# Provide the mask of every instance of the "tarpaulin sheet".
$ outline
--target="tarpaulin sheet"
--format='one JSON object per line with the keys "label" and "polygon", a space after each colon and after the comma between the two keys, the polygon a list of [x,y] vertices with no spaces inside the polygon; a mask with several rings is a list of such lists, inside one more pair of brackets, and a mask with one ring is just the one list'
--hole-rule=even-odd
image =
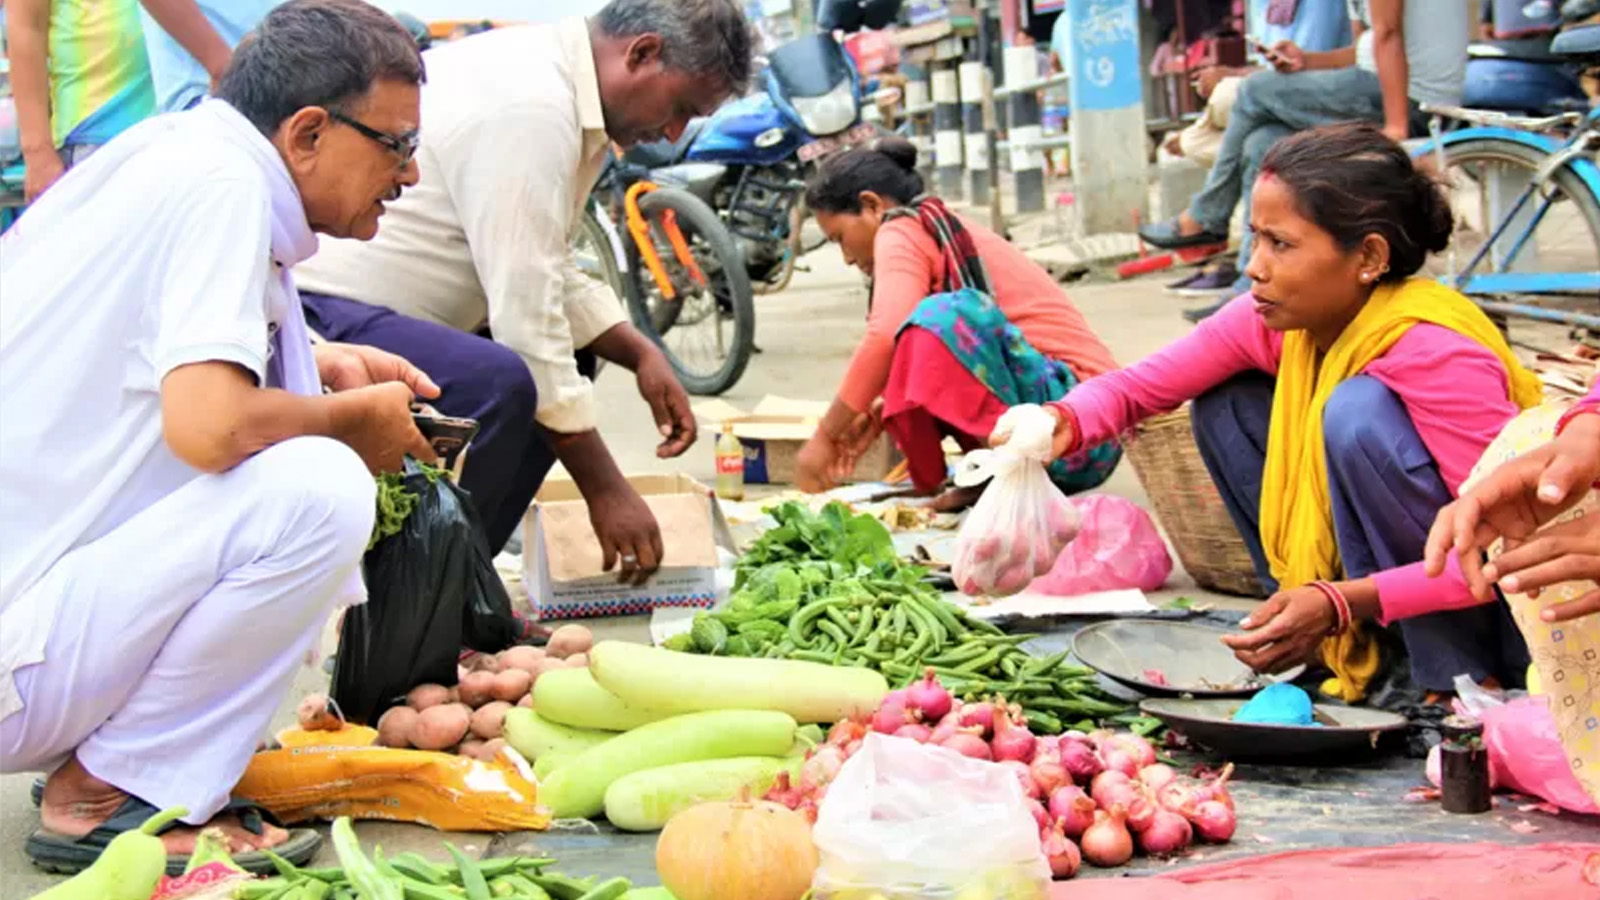
{"label": "tarpaulin sheet", "polygon": [[1211,864],[1150,877],[1057,882],[1048,895],[1055,900],[1353,900],[1556,900],[1592,900],[1600,897],[1600,847],[1600,843],[1555,843],[1518,846],[1491,844],[1405,844],[1379,848],[1298,851]]}

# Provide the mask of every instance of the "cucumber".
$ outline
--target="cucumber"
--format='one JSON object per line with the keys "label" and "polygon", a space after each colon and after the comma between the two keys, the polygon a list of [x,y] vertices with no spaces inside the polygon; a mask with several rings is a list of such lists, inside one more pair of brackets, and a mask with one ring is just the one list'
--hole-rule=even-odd
{"label": "cucumber", "polygon": [[674,814],[702,802],[737,799],[744,792],[757,799],[770,788],[781,771],[788,771],[792,778],[797,778],[802,760],[794,758],[740,757],[665,766],[632,773],[614,781],[605,793],[605,816],[618,829],[638,832],[660,830]]}
{"label": "cucumber", "polygon": [[[873,713],[890,688],[882,675],[870,669],[785,660],[703,656],[619,641],[602,641],[590,650],[590,671],[598,685],[632,707],[679,713],[737,709],[782,711],[801,723],[831,723],[853,717],[865,719]],[[536,692],[535,706],[544,711]]]}
{"label": "cucumber", "polygon": [[631,730],[643,725],[670,717],[674,713],[647,709],[638,705],[626,703],[597,683],[587,668],[552,670],[541,675],[533,687],[533,706],[545,720],[570,727],[618,732]]}
{"label": "cucumber", "polygon": [[542,781],[557,768],[574,758],[582,751],[551,751],[541,756],[533,765],[533,770],[536,780]]}
{"label": "cucumber", "polygon": [[793,718],[780,712],[747,710],[694,713],[655,722],[620,735],[586,751],[557,768],[540,784],[538,802],[549,809],[553,818],[591,818],[605,809],[605,793],[615,781],[631,773],[681,763],[746,756],[781,757],[792,745],[797,726]]}
{"label": "cucumber", "polygon": [[503,726],[503,736],[516,751],[530,761],[536,763],[547,754],[556,753],[572,754],[589,749],[615,737],[614,732],[574,728],[551,722],[532,710],[518,707],[507,711]]}

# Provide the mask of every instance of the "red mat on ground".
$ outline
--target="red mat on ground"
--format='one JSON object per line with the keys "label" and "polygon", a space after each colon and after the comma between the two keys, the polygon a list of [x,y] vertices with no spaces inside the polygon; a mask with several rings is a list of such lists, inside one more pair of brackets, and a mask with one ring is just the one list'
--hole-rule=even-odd
{"label": "red mat on ground", "polygon": [[1054,884],[1049,895],[1054,900],[1438,900],[1592,900],[1600,896],[1600,843],[1556,843],[1522,846],[1480,844],[1408,844],[1378,848],[1299,851],[1206,865],[1153,877],[1065,881]]}

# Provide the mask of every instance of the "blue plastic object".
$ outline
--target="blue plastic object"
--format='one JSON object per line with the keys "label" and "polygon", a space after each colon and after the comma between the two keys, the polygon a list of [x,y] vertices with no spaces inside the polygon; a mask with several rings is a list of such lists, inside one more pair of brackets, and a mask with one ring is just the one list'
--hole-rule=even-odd
{"label": "blue plastic object", "polygon": [[1313,719],[1313,706],[1310,696],[1302,689],[1289,683],[1276,683],[1265,688],[1259,692],[1235,713],[1232,721],[1245,723],[1302,726],[1316,726],[1321,725]]}

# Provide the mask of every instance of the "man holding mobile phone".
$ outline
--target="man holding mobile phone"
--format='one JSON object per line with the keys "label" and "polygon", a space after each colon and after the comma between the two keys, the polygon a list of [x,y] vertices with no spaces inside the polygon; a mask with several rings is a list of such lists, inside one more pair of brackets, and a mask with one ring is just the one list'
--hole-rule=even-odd
{"label": "man holding mobile phone", "polygon": [[[1347,0],[1299,0],[1286,9],[1271,0],[1253,0],[1251,20],[1256,28],[1246,39],[1254,51],[1270,66],[1276,66],[1273,44],[1286,40],[1310,51],[1333,51],[1350,46],[1352,39]],[[1245,78],[1262,70],[1258,64],[1238,67],[1208,65],[1194,74],[1192,86],[1207,103],[1200,118],[1175,136],[1169,147],[1174,153],[1208,167],[1216,161],[1239,88]]]}
{"label": "man holding mobile phone", "polygon": [[[1465,76],[1466,48],[1471,35],[1469,10],[1461,0],[1347,0],[1355,45],[1333,51],[1311,52],[1286,39],[1270,47],[1273,70],[1256,73],[1241,84],[1218,155],[1202,191],[1193,198],[1188,209],[1174,219],[1140,228],[1140,237],[1153,246],[1170,249],[1226,242],[1235,208],[1242,201],[1248,214],[1251,189],[1267,150],[1284,136],[1325,124],[1356,120],[1379,122],[1387,135],[1399,142],[1426,127],[1420,104],[1454,104],[1460,102]],[[1248,279],[1240,278],[1216,305],[1185,314],[1196,322],[1214,312],[1227,300],[1249,289]],[[1253,248],[1248,229],[1241,244],[1240,259],[1247,263]]]}

